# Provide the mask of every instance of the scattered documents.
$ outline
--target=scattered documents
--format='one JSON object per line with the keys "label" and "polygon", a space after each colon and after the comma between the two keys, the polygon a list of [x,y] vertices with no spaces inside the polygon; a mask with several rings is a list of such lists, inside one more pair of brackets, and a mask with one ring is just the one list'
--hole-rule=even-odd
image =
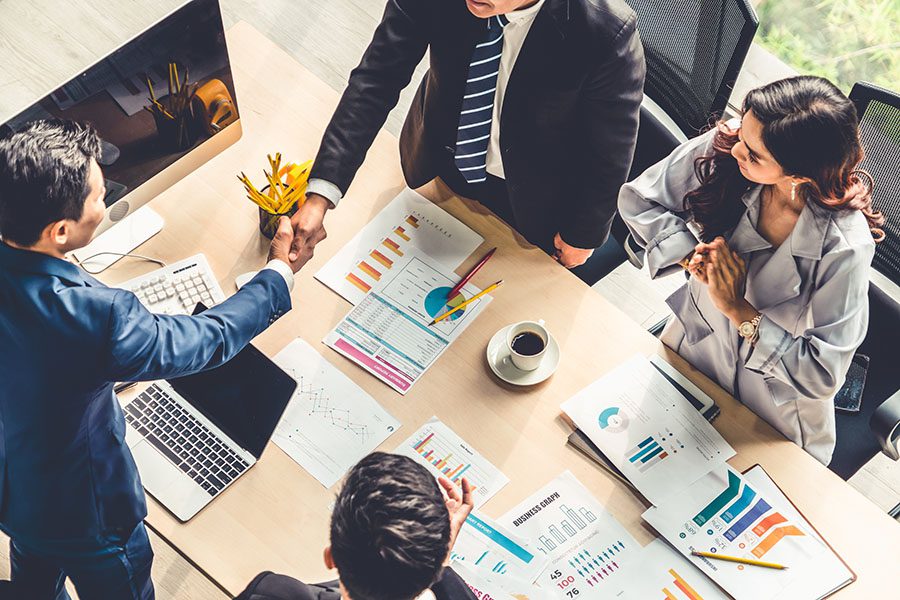
{"label": "scattered documents", "polygon": [[564,599],[614,597],[620,569],[640,547],[634,539],[570,472],[566,471],[501,517],[498,521],[518,537],[532,541],[537,551],[549,557],[550,562],[537,581],[548,597]]}
{"label": "scattered documents", "polygon": [[384,277],[388,275],[409,252],[417,250],[431,257],[450,273],[483,242],[483,238],[460,221],[416,192],[406,188],[381,211],[314,275],[317,279],[355,305]]}
{"label": "scattered documents", "polygon": [[386,411],[368,394],[332,365],[304,340],[297,338],[276,355],[274,361],[297,381],[298,386],[273,436],[273,441],[293,459],[326,487],[331,487],[357,462],[371,452],[400,427],[400,423]]}
{"label": "scattered documents", "polygon": [[[782,497],[768,495],[758,486],[730,467],[725,466],[708,474],[683,491],[671,497],[663,504],[649,509],[642,516],[686,557],[737,600],[812,600],[826,596],[836,585],[819,579],[825,574],[824,568],[844,567],[840,561],[796,511],[787,510]],[[735,563],[689,555],[693,551],[708,552],[781,564],[789,568],[782,570]]]}
{"label": "scattered documents", "polygon": [[459,486],[464,476],[473,487],[474,504],[477,509],[481,506],[510,481],[503,473],[469,445],[450,428],[436,417],[432,417],[427,423],[395,450],[396,453],[410,457],[431,470],[436,477],[443,476]]}
{"label": "scattered documents", "polygon": [[728,596],[722,591],[704,574],[684,557],[662,540],[657,539],[637,552],[626,565],[617,584],[621,590],[613,597],[620,600],[644,600],[658,598],[668,600],[728,600]]}
{"label": "scattered documents", "polygon": [[433,326],[428,324],[438,315],[472,297],[481,290],[468,284],[452,300],[446,297],[458,279],[428,256],[410,249],[403,258],[398,260],[393,269],[382,277],[377,288],[371,290],[325,338],[324,343],[355,362],[400,393],[405,394],[491,300],[491,296],[482,296]]}
{"label": "scattered documents", "polygon": [[588,386],[563,404],[561,409],[590,439],[622,474],[653,504],[658,504],[673,493],[683,489],[735,455],[735,451],[685,397],[644,357],[638,355]]}
{"label": "scattered documents", "polygon": [[484,515],[474,512],[469,516],[461,529],[451,553],[450,559],[458,564],[462,564],[484,581],[500,588],[506,593],[518,597],[522,594],[534,593],[539,591],[532,585],[547,564],[547,557],[541,554],[537,554],[522,541]]}

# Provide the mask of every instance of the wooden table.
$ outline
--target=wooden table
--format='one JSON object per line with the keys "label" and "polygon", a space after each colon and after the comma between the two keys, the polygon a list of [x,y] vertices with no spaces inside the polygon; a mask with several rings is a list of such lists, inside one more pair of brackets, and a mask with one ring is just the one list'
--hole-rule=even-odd
{"label": "wooden table", "polygon": [[[654,537],[639,516],[646,507],[629,491],[565,444],[568,428],[560,417],[559,403],[637,352],[662,354],[715,399],[723,410],[715,425],[739,453],[730,463],[741,470],[759,462],[859,575],[859,581],[842,592],[841,597],[879,597],[897,581],[897,558],[900,554],[900,526],[853,489],[680,359],[600,296],[475,203],[456,197],[437,181],[425,186],[421,192],[485,237],[482,249],[497,245],[498,253],[473,281],[480,287],[502,277],[505,282],[491,304],[405,397],[400,395],[319,342],[351,306],[312,277],[316,270],[403,188],[396,138],[381,132],[341,206],[325,218],[330,237],[318,246],[315,258],[299,273],[293,295],[293,310],[254,342],[271,357],[297,336],[304,338],[401,421],[403,427],[380,447],[390,452],[433,415],[437,415],[512,479],[483,509],[490,516],[496,517],[567,468],[644,544]],[[267,245],[258,233],[256,210],[244,197],[235,173],[260,173],[267,153],[281,151],[288,160],[300,161],[313,157],[339,96],[248,25],[240,22],[227,32],[244,130],[244,138],[150,203],[167,220],[163,231],[140,248],[142,253],[173,261],[203,251],[227,294],[233,291],[233,277],[263,264]],[[257,572],[270,569],[314,582],[331,577],[322,560],[334,490],[327,490],[272,443],[257,466],[186,525],[180,523],[152,499],[148,523],[231,593],[238,593]],[[543,318],[563,350],[560,368],[550,380],[527,390],[506,386],[493,377],[485,360],[485,347],[493,332],[512,321]],[[107,282],[123,281],[150,268],[136,261],[122,261],[102,275]]]}

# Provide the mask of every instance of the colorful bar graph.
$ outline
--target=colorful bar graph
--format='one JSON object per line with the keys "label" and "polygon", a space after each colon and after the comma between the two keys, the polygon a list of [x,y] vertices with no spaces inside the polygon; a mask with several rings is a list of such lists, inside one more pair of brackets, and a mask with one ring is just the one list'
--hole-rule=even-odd
{"label": "colorful bar graph", "polygon": [[405,220],[408,224],[415,228],[419,228],[418,220],[417,218],[411,215],[409,215]]}
{"label": "colorful bar graph", "polygon": [[382,274],[364,261],[361,261],[358,265],[361,271],[362,271],[376,280],[380,280]]}
{"label": "colorful bar graph", "polygon": [[698,525],[702,525],[713,517],[726,505],[731,502],[737,497],[740,486],[740,481],[739,477],[730,471],[728,471],[728,477],[729,483],[728,488],[724,491],[698,513],[692,520]]}
{"label": "colorful bar graph", "polygon": [[413,446],[413,449],[417,450],[421,455],[421,451],[428,442],[434,437],[434,432],[430,433],[424,438],[418,442]]}
{"label": "colorful bar graph", "polygon": [[755,547],[750,552],[758,558],[762,557],[776,545],[782,539],[787,536],[804,536],[805,534],[796,527],[788,525],[776,528]]}
{"label": "colorful bar graph", "polygon": [[381,264],[388,269],[392,268],[393,262],[387,257],[383,254],[377,250],[373,250],[370,255],[373,259]]}
{"label": "colorful bar graph", "polygon": [[383,241],[383,245],[390,250],[399,256],[403,256],[404,254],[397,243],[392,240],[386,237]]}
{"label": "colorful bar graph", "polygon": [[703,600],[701,596],[673,569],[669,569],[669,574],[673,576],[675,585],[691,600]]}
{"label": "colorful bar graph", "polygon": [[756,526],[753,529],[754,534],[761,537],[770,529],[775,525],[787,522],[786,518],[781,514],[776,512],[768,516],[764,519]]}
{"label": "colorful bar graph", "polygon": [[763,499],[759,499],[754,506],[739,519],[724,533],[724,537],[730,541],[734,541],[737,537],[749,528],[767,512],[773,508]]}
{"label": "colorful bar graph", "polygon": [[665,600],[676,600],[678,599],[674,596],[672,594],[668,589],[664,588],[662,590],[665,595]]}
{"label": "colorful bar graph", "polygon": [[749,486],[745,484],[741,496],[732,504],[722,512],[721,517],[726,523],[729,523],[745,510],[746,510],[756,496],[756,492]]}
{"label": "colorful bar graph", "polygon": [[394,231],[394,233],[404,240],[408,242],[412,239],[405,233],[404,227],[398,226]]}
{"label": "colorful bar graph", "polygon": [[348,281],[365,293],[367,293],[372,289],[369,285],[353,273],[346,274],[346,280]]}
{"label": "colorful bar graph", "polygon": [[659,447],[652,436],[639,443],[636,447],[629,451],[629,461],[633,463],[640,459],[644,456],[654,451],[654,450]]}

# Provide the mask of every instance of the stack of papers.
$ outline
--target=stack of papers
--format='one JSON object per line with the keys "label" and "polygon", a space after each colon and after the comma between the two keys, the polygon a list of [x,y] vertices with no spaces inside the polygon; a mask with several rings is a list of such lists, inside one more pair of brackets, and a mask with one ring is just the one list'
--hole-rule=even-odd
{"label": "stack of papers", "polygon": [[727,460],[735,455],[735,451],[685,397],[643,355],[635,357],[585,388],[562,405],[562,410],[624,476],[653,504],[657,504],[712,471],[724,465]]}

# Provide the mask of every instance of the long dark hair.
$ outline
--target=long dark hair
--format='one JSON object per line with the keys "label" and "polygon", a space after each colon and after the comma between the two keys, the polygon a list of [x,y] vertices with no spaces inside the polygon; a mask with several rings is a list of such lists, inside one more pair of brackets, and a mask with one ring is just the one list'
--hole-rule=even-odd
{"label": "long dark hair", "polygon": [[[830,210],[861,210],[866,217],[875,240],[881,242],[885,233],[878,227],[884,223],[884,216],[872,207],[871,193],[872,177],[857,168],[863,157],[858,131],[858,119],[854,105],[839,89],[826,79],[813,76],[798,76],[777,81],[750,91],[744,100],[743,113],[751,111],[763,126],[763,143],[787,175],[808,178],[809,182],[797,184],[797,192],[809,201]],[[702,239],[707,242],[735,227],[745,208],[741,196],[755,184],[744,177],[730,151],[738,141],[738,133],[719,121],[713,141],[712,153],[697,159],[693,167],[701,185],[684,196],[684,204],[700,228]]]}

